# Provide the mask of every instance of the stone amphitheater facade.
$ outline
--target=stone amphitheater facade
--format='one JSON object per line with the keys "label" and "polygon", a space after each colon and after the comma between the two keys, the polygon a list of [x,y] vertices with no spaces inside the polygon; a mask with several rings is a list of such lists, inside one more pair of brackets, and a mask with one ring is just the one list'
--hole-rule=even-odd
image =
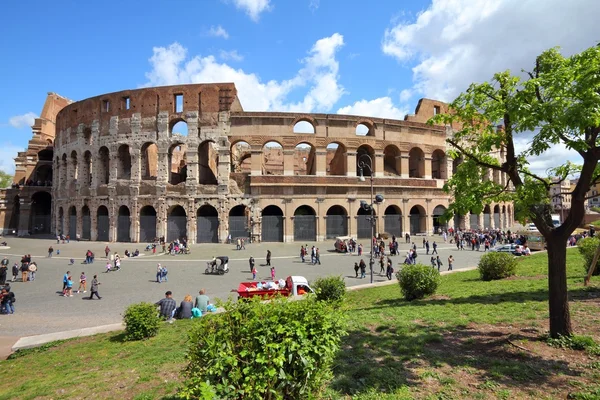
{"label": "stone amphitheater facade", "polygon": [[[317,241],[342,236],[368,238],[371,234],[370,214],[360,207],[360,200],[371,201],[371,180],[375,193],[385,196],[385,203],[375,205],[375,231],[397,235],[432,233],[446,227],[480,228],[505,228],[512,224],[513,209],[509,203],[488,205],[482,214],[462,216],[443,224],[440,218],[452,200],[442,187],[458,163],[447,156],[446,137],[452,134],[452,127],[427,125],[426,121],[436,113],[447,111],[446,103],[427,99],[420,100],[415,113],[400,120],[333,114],[316,114],[244,111],[233,83],[182,85],[121,91],[66,104],[56,115],[56,134],[53,142],[51,224],[52,233],[61,232],[91,240],[146,242],[160,237],[170,240],[186,237],[190,243],[223,242],[229,238],[245,237],[263,241]],[[6,194],[5,214],[10,215],[11,194]],[[495,175],[488,177],[504,183],[506,177]],[[26,196],[20,209],[27,209],[28,200]],[[359,182],[361,171],[366,180]],[[361,161],[367,166],[358,168]]]}

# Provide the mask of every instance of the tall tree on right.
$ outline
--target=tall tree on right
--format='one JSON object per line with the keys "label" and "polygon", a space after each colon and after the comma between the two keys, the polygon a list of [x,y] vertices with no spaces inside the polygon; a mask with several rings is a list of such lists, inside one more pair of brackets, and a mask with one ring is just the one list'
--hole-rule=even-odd
{"label": "tall tree on right", "polygon": [[[513,202],[518,220],[532,220],[546,241],[548,249],[548,264],[550,335],[554,337],[572,335],[568,298],[566,268],[566,244],[569,237],[583,220],[587,193],[592,185],[600,182],[600,68],[600,47],[596,46],[569,57],[563,57],[557,48],[548,50],[539,55],[532,70],[527,72],[525,80],[507,71],[495,74],[491,82],[473,84],[450,104],[448,113],[437,115],[429,123],[451,124],[456,129],[448,142],[452,149],[449,153],[454,157],[465,157],[445,189],[454,194],[454,201],[448,212],[463,215],[474,209],[481,210],[483,204],[506,201]],[[573,190],[562,195],[571,194],[571,209],[561,225],[555,228],[551,216],[552,210],[549,192],[553,177],[563,181],[577,175],[579,179]],[[573,150],[581,156],[578,163],[556,159],[556,164],[543,175],[531,172],[527,158],[543,156],[553,147],[559,145]],[[492,170],[505,173],[508,179],[501,183],[487,178]],[[527,138],[528,147],[519,153],[515,144],[519,138]],[[506,160],[501,162],[491,154],[499,149],[504,152]]]}

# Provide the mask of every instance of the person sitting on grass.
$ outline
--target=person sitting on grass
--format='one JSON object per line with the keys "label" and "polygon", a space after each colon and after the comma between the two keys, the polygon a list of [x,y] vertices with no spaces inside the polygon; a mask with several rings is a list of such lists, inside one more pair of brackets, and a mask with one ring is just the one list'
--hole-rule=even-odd
{"label": "person sitting on grass", "polygon": [[166,320],[171,321],[174,316],[175,311],[177,307],[176,302],[172,297],[172,291],[167,291],[164,298],[154,304],[160,307],[159,315]]}

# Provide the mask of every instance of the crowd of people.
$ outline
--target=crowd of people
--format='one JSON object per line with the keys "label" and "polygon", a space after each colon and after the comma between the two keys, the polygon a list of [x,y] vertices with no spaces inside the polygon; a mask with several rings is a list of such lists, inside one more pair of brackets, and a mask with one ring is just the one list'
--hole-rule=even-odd
{"label": "crowd of people", "polygon": [[194,301],[190,294],[186,294],[184,298],[178,306],[176,300],[172,298],[172,291],[167,291],[164,298],[154,304],[159,308],[159,316],[167,321],[172,323],[176,319],[188,319],[197,318],[208,312],[212,312],[216,311],[216,307],[210,303],[210,299],[206,294],[205,289],[200,289],[198,297],[197,295]]}

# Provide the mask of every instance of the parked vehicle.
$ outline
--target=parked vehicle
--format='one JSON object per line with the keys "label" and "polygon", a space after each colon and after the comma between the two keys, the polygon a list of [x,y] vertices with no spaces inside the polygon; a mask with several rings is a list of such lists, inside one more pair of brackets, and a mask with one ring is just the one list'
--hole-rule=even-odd
{"label": "parked vehicle", "polygon": [[347,252],[348,250],[348,242],[353,239],[352,238],[351,236],[339,236],[341,237],[336,237],[336,240],[334,244],[334,249],[335,247],[336,252]]}
{"label": "parked vehicle", "polygon": [[517,249],[520,245],[512,244],[504,244],[506,245],[501,245],[496,247],[489,250],[491,252],[505,252],[510,253],[514,255],[522,255],[519,253],[517,253]]}
{"label": "parked vehicle", "polygon": [[[223,275],[229,272],[228,263],[229,257],[225,256],[214,257],[213,260],[206,263],[206,267],[205,274],[214,274]],[[217,265],[217,260],[221,263]]]}
{"label": "parked vehicle", "polygon": [[270,298],[279,295],[286,297],[292,295],[301,295],[315,292],[310,287],[306,278],[301,276],[288,276],[285,280],[262,282],[243,282],[239,284],[237,291],[238,295],[238,299],[249,298],[259,296],[262,298]]}

